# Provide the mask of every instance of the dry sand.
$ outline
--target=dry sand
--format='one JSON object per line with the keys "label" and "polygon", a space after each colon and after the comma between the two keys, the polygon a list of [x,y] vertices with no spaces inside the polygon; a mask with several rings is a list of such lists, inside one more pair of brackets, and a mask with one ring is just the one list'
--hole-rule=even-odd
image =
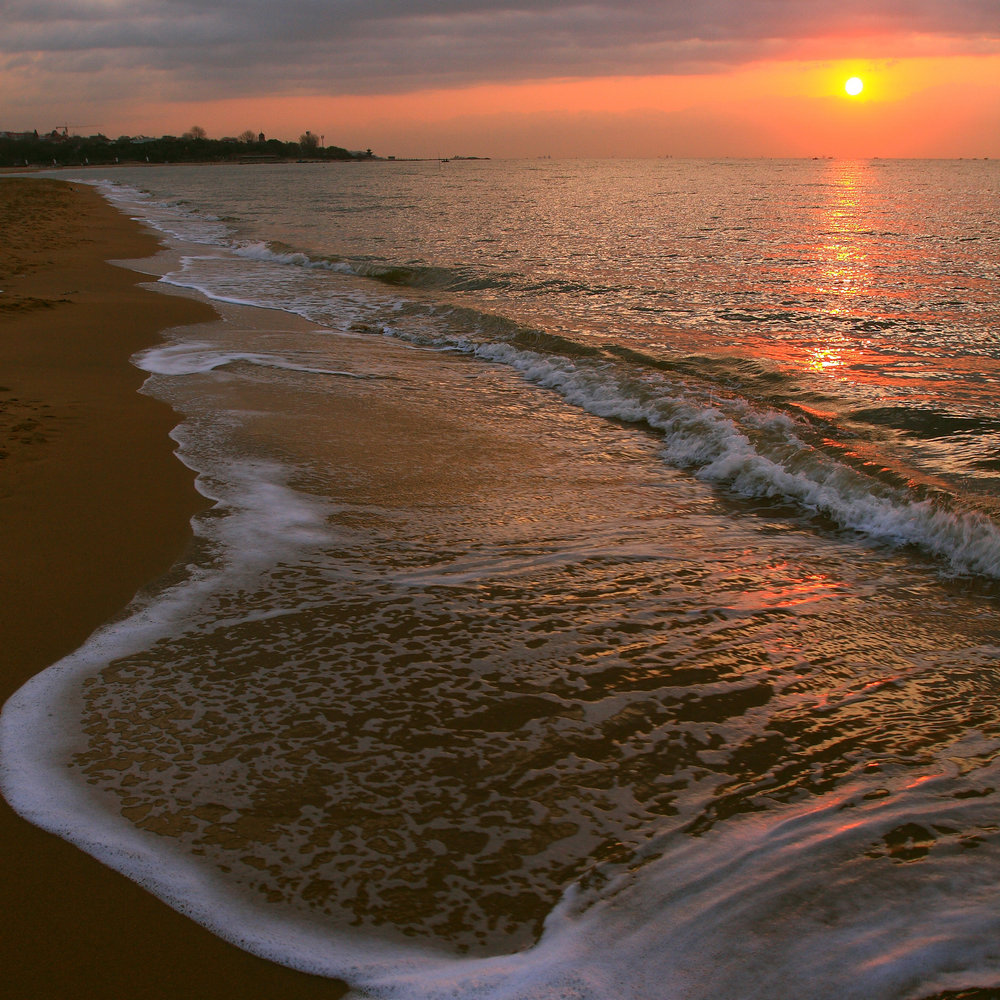
{"label": "dry sand", "polygon": [[[127,362],[133,352],[157,342],[162,329],[214,319],[214,312],[205,304],[140,288],[142,276],[105,261],[149,256],[159,248],[156,240],[82,184],[0,177],[0,561],[0,702],[27,679],[79,645],[92,630],[119,612],[140,587],[170,567],[189,539],[189,519],[201,504],[190,474],[175,457],[168,433],[177,420],[168,407],[137,393],[144,376]],[[0,800],[3,928],[0,938],[0,991],[11,1000],[70,998],[334,998],[344,993],[342,984],[297,973],[256,958],[222,941],[65,842],[22,821]]]}

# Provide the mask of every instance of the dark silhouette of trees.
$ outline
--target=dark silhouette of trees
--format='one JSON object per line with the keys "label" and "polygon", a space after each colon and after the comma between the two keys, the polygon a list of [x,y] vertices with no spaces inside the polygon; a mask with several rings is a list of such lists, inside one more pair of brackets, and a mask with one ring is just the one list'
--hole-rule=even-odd
{"label": "dark silhouette of trees", "polygon": [[122,136],[115,140],[100,135],[87,137],[29,133],[10,138],[0,137],[0,166],[14,167],[33,166],[76,166],[139,162],[162,163],[193,162],[257,162],[263,160],[295,160],[307,155],[310,159],[331,160],[351,160],[356,158],[345,148],[334,146],[320,147],[318,138],[310,132],[303,133],[308,142],[284,142],[274,139],[261,141],[260,135],[246,131],[237,139],[211,139],[196,135],[194,128],[180,137],[166,136],[155,138]]}

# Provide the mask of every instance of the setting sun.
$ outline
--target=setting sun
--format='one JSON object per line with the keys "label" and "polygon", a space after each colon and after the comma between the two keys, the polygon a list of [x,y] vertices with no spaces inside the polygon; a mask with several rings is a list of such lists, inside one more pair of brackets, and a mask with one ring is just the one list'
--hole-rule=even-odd
{"label": "setting sun", "polygon": [[844,87],[846,92],[851,96],[856,96],[860,94],[864,87],[864,83],[860,78],[855,76],[848,79],[845,83]]}

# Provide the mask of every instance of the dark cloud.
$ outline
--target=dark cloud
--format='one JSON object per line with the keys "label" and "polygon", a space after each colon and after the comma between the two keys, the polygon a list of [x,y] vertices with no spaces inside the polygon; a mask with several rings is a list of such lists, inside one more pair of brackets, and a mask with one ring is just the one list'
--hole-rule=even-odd
{"label": "dark cloud", "polygon": [[44,0],[5,0],[0,50],[9,61],[33,52],[36,67],[65,71],[97,54],[108,69],[146,67],[171,91],[163,96],[203,96],[207,85],[215,96],[290,92],[365,93],[527,78],[692,72],[715,69],[787,51],[808,38],[906,33],[946,36],[974,48],[995,47],[1000,33],[997,0],[795,0],[455,0]]}

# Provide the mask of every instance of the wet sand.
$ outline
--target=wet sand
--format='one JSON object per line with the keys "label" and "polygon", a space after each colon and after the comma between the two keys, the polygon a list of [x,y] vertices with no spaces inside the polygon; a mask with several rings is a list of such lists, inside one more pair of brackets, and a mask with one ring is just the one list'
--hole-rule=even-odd
{"label": "wet sand", "polygon": [[[57,181],[0,177],[0,524],[0,702],[29,678],[78,646],[97,627],[117,614],[143,585],[168,569],[190,539],[189,518],[204,502],[194,490],[192,474],[176,459],[168,433],[178,419],[167,406],[137,393],[145,376],[127,362],[132,353],[157,342],[165,328],[214,320],[214,310],[196,301],[140,288],[143,276],[105,262],[152,255],[158,241],[85,186]],[[0,799],[0,846],[4,860],[0,877],[5,930],[0,936],[0,981],[4,995],[15,1000],[53,996],[155,998],[192,996],[331,998],[343,995],[343,985],[270,964],[227,944],[65,842],[22,821]]]}

